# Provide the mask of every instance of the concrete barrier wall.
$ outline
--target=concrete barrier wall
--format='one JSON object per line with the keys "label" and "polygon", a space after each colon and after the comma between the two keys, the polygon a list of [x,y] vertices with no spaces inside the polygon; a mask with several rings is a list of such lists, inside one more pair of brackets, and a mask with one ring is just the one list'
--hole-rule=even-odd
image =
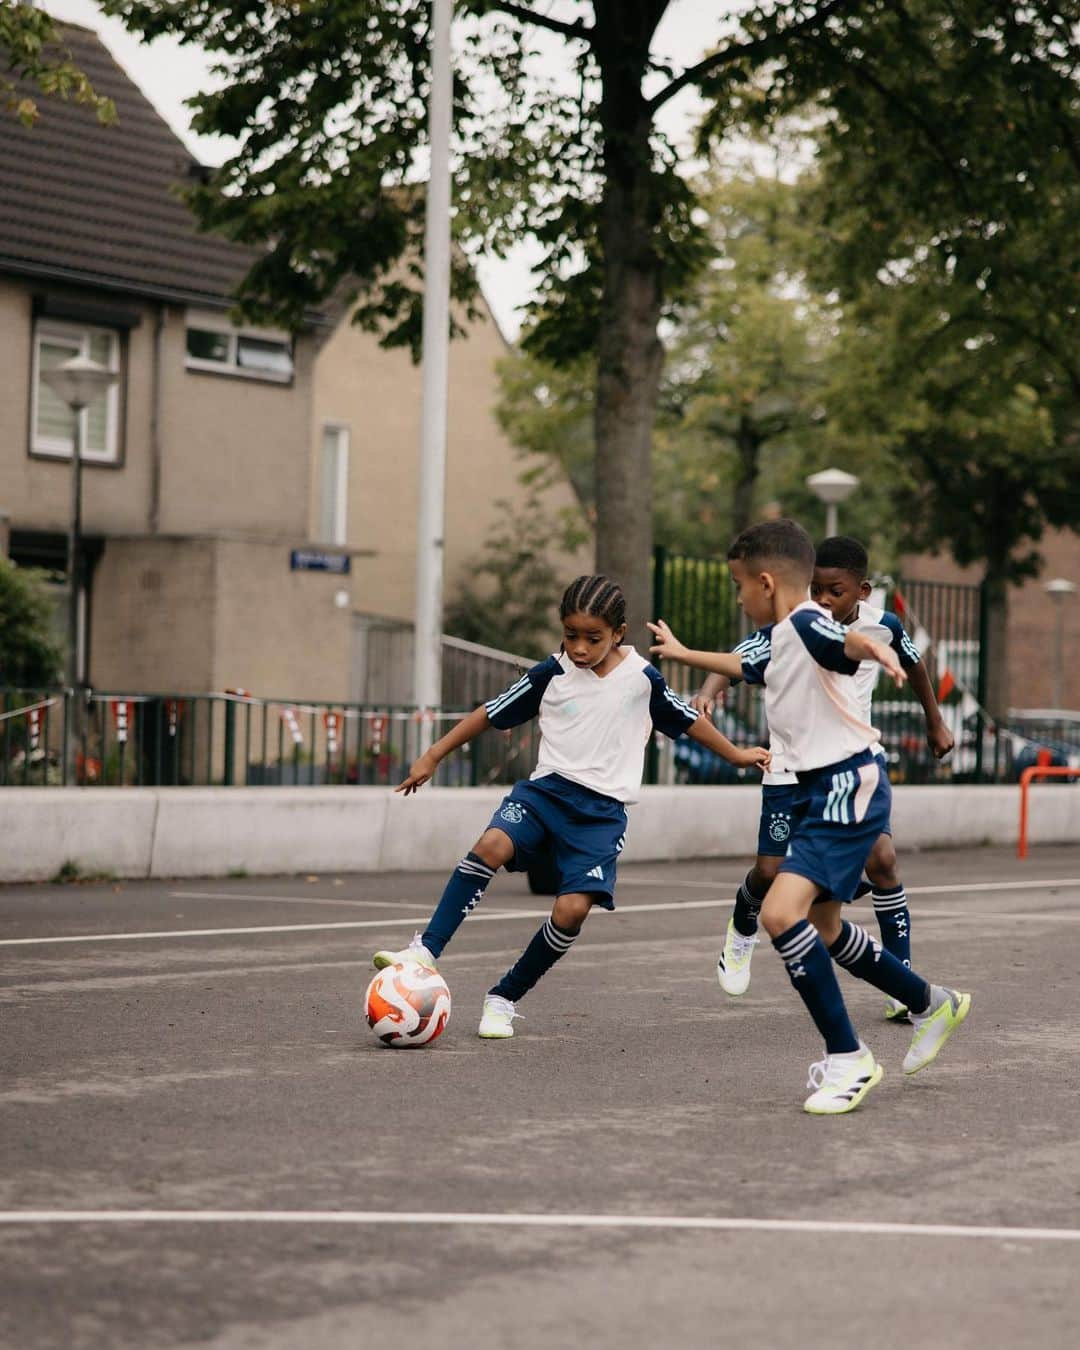
{"label": "concrete barrier wall", "polygon": [[[0,789],[0,882],[48,880],[69,863],[82,874],[105,873],[118,877],[182,877],[309,872],[449,870],[478,837],[503,796],[503,789],[425,789],[407,800],[381,788],[142,789],[5,789]],[[626,861],[653,861],[692,857],[749,857],[755,850],[760,793],[757,787],[660,787],[643,789],[642,800],[631,809]],[[1020,790],[1016,787],[900,787],[894,790],[894,829],[900,850],[1016,843]],[[1060,784],[1032,789],[1029,834],[1031,844],[1080,842],[1080,789]]]}

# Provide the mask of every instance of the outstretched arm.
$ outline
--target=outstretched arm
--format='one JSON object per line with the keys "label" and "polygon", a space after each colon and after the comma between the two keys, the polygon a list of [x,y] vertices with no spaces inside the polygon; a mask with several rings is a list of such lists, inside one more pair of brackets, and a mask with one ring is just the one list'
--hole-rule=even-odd
{"label": "outstretched arm", "polygon": [[451,752],[472,740],[490,725],[486,707],[481,705],[458,722],[427,751],[412,764],[408,776],[394,791],[407,795],[413,793],[433,776],[440,762]]}
{"label": "outstretched arm", "polygon": [[744,747],[737,746],[715,728],[706,716],[700,716],[687,731],[687,735],[737,767],[768,769],[770,764],[770,751],[758,746]]}
{"label": "outstretched arm", "polygon": [[674,660],[733,679],[741,679],[743,672],[742,659],[733,653],[697,651],[686,648],[675,636],[667,624],[662,619],[654,623],[650,622],[646,625],[657,639],[657,643],[650,647],[650,653],[668,659]]}
{"label": "outstretched arm", "polygon": [[902,686],[907,680],[907,676],[896,653],[892,648],[852,629],[841,630],[845,633],[843,643],[844,654],[850,661],[859,662],[869,660],[877,662],[891,675],[898,687]]}
{"label": "outstretched arm", "polygon": [[922,706],[926,720],[927,742],[935,758],[940,760],[954,748],[954,736],[946,725],[924,662],[921,661],[910,667],[908,673],[911,686]]}

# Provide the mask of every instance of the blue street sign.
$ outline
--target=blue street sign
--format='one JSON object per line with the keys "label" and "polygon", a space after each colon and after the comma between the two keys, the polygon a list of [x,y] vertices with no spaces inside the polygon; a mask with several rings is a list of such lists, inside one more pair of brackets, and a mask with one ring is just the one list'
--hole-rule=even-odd
{"label": "blue street sign", "polygon": [[349,555],[309,549],[293,549],[290,554],[290,570],[317,571],[340,575],[350,574],[351,559]]}

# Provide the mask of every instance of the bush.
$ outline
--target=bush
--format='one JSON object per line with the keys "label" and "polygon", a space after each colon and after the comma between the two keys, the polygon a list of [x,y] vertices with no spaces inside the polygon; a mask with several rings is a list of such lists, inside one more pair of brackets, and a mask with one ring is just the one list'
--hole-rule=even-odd
{"label": "bush", "polygon": [[53,636],[51,623],[52,603],[46,591],[42,573],[19,568],[8,560],[0,558],[0,684],[25,689],[41,689],[59,683],[63,669],[63,652]]}

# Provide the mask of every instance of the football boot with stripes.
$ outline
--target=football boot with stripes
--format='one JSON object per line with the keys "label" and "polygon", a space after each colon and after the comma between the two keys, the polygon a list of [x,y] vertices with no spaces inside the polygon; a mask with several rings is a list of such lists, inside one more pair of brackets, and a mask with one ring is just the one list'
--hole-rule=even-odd
{"label": "football boot with stripes", "polygon": [[915,1030],[907,1053],[902,1063],[905,1074],[914,1074],[929,1065],[936,1057],[947,1041],[965,1020],[971,1007],[971,995],[933,986],[930,1006],[923,1015],[910,1014]]}
{"label": "football boot with stripes", "polygon": [[730,996],[739,996],[745,993],[749,986],[751,961],[754,948],[758,941],[756,936],[744,936],[735,928],[733,919],[729,919],[724,948],[717,960],[717,977],[721,988]]}
{"label": "football boot with stripes", "polygon": [[433,971],[437,970],[436,958],[432,954],[423,944],[421,935],[416,933],[407,948],[398,951],[380,950],[373,955],[372,964],[377,969],[400,964],[415,963]]}
{"label": "football boot with stripes", "polygon": [[804,1103],[804,1110],[812,1114],[830,1115],[847,1113],[855,1109],[874,1086],[882,1080],[884,1072],[868,1048],[860,1043],[859,1051],[840,1054],[827,1055],[824,1060],[811,1065],[807,1087],[814,1090]]}

